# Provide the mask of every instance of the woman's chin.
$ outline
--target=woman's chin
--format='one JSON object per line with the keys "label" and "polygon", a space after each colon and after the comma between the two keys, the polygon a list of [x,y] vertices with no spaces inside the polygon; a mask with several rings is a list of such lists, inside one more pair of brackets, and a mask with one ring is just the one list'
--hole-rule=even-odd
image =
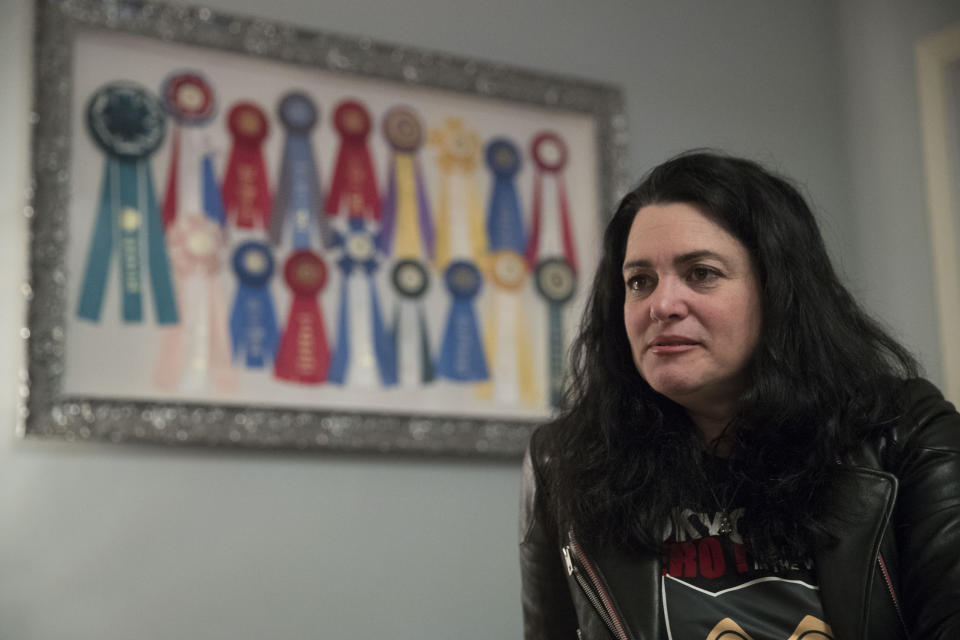
{"label": "woman's chin", "polygon": [[684,401],[696,395],[697,390],[699,386],[695,381],[686,376],[678,375],[676,376],[657,376],[646,379],[649,385],[655,391],[679,404],[683,405]]}

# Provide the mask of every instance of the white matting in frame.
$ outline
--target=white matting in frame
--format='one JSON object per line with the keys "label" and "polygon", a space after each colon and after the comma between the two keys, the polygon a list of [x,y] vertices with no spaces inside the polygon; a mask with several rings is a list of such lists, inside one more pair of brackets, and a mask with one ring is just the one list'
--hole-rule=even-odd
{"label": "white matting in frame", "polygon": [[[438,377],[423,386],[384,384],[382,379],[344,379],[341,384],[301,384],[278,379],[272,367],[248,368],[233,362],[230,386],[177,374],[173,384],[157,384],[158,361],[164,359],[166,327],[157,326],[151,296],[144,290],[142,323],[123,317],[119,281],[113,266],[95,322],[77,312],[104,182],[104,155],[88,132],[87,109],[91,96],[111,82],[131,80],[157,94],[171,73],[198,69],[214,88],[217,111],[204,135],[216,176],[222,180],[232,150],[226,122],[232,106],[244,100],[261,106],[272,128],[261,149],[274,193],[285,150],[284,130],[274,113],[281,98],[295,90],[310,96],[319,109],[319,123],[310,136],[323,195],[327,194],[338,159],[340,140],[332,123],[336,107],[346,98],[361,102],[373,122],[367,149],[384,197],[393,153],[380,132],[382,117],[398,104],[414,108],[429,136],[457,119],[483,145],[499,136],[515,142],[522,161],[515,183],[528,233],[532,195],[540,182],[541,208],[540,257],[564,253],[564,238],[555,213],[560,207],[558,191],[532,160],[529,145],[541,132],[552,131],[567,145],[567,161],[563,170],[579,267],[577,296],[561,312],[565,345],[573,333],[597,256],[603,222],[621,188],[625,127],[620,92],[612,87],[370,41],[305,31],[285,25],[168,4],[93,0],[86,2],[39,1],[37,8],[36,113],[28,362],[30,392],[23,408],[23,431],[32,435],[195,444],[514,455],[520,454],[531,429],[551,414],[548,339],[531,340],[529,360],[535,393],[512,393],[496,378],[496,357],[487,352],[491,382],[467,384]],[[336,266],[347,245],[317,251],[327,262],[328,284],[319,296],[331,352],[337,349],[341,273]],[[439,265],[434,265],[424,306],[432,358],[438,358],[450,303]],[[547,336],[554,321],[528,278],[517,302],[533,336]],[[293,300],[282,280],[284,263],[297,247],[289,239],[275,247],[276,270],[270,285],[281,333]],[[168,118],[166,136],[148,163],[158,201],[163,201],[172,147],[172,124]],[[435,149],[426,144],[417,154],[427,192],[434,201],[444,177]],[[399,300],[391,291],[389,254],[372,277],[385,323]],[[494,265],[479,258],[485,281],[474,310],[485,340],[496,290],[488,284]],[[481,156],[472,180],[485,208],[495,183]],[[225,256],[257,234],[227,226]],[[239,287],[227,268],[219,290],[228,305]],[[346,218],[330,217],[332,228],[346,236]],[[178,296],[187,290],[174,278]]]}

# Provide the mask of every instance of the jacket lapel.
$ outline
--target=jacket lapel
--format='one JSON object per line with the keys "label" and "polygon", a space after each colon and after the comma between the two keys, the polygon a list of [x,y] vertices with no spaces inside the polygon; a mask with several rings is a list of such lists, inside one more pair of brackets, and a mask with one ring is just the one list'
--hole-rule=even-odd
{"label": "jacket lapel", "polygon": [[[612,551],[597,554],[595,564],[612,598],[618,614],[626,625],[631,638],[638,640],[660,640],[660,560],[654,554],[646,553],[630,554]],[[625,593],[630,600],[626,602],[622,601]]]}
{"label": "jacket lapel", "polygon": [[869,607],[881,540],[890,518],[897,489],[897,479],[891,474],[864,468],[851,468],[842,471],[833,495],[833,504],[852,505],[849,511],[842,516],[846,518],[842,534],[835,544],[818,549],[814,554],[825,617],[833,629],[835,637],[852,640],[866,640]]}

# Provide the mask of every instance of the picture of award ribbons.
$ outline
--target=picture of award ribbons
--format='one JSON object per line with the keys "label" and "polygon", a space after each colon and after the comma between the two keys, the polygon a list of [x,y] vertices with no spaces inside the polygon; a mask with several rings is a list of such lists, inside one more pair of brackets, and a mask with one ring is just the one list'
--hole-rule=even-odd
{"label": "picture of award ribbons", "polygon": [[390,165],[388,169],[388,188],[383,203],[379,241],[381,250],[384,254],[400,259],[433,259],[435,242],[430,203],[417,155],[424,142],[424,129],[420,119],[414,111],[408,107],[398,106],[389,110],[383,120],[383,134],[391,149]]}
{"label": "picture of award ribbons", "polygon": [[432,382],[435,376],[433,358],[431,353],[424,298],[429,287],[430,278],[428,269],[424,263],[413,259],[403,259],[395,263],[391,273],[391,281],[397,294],[396,303],[391,331],[394,342],[398,384],[405,388],[412,388]]}
{"label": "picture of award ribbons", "polygon": [[451,302],[437,366],[437,374],[448,379],[461,382],[474,382],[487,380],[489,376],[485,355],[474,306],[474,302],[482,287],[482,275],[476,265],[469,261],[455,260],[450,263],[444,274],[444,280],[451,297]]}
{"label": "picture of award ribbons", "polygon": [[336,216],[345,211],[349,219],[358,219],[369,222],[379,221],[381,207],[374,168],[367,142],[371,127],[371,116],[363,104],[355,100],[346,100],[339,103],[333,114],[334,127],[340,136],[340,144],[333,174],[325,204],[327,214]]}
{"label": "picture of award ribbons", "polygon": [[545,249],[541,245],[544,222],[543,199],[544,183],[549,180],[553,181],[556,191],[557,214],[562,241],[562,251],[570,267],[576,272],[577,266],[576,250],[571,225],[569,204],[563,174],[568,158],[567,146],[560,136],[549,130],[536,135],[531,142],[531,154],[535,168],[533,194],[531,208],[531,227],[526,252],[526,259],[531,269],[535,267],[539,254],[559,252],[561,247],[549,247]]}
{"label": "picture of award ribbons", "polygon": [[[275,246],[280,245],[292,228],[292,245],[294,249],[308,249],[314,246],[330,247],[333,242],[332,232],[321,210],[321,193],[319,177],[310,136],[319,118],[317,106],[309,96],[301,92],[290,92],[280,100],[277,111],[278,116],[286,131],[286,136],[280,172],[277,182],[270,228],[270,241]],[[319,241],[312,240],[313,234],[319,234]]]}
{"label": "picture of award ribbons", "polygon": [[484,229],[483,210],[476,173],[481,147],[480,136],[476,131],[467,128],[460,118],[447,118],[441,128],[430,130],[429,143],[436,151],[436,165],[440,173],[437,195],[434,201],[436,217],[436,240],[435,263],[437,270],[444,270],[453,258],[467,258],[482,266],[487,250],[486,234]]}
{"label": "picture of award ribbons", "polygon": [[342,274],[341,281],[337,343],[330,370],[330,381],[339,384],[348,384],[353,387],[388,386],[396,384],[396,366],[393,339],[388,333],[384,324],[375,276],[378,267],[375,238],[365,228],[362,219],[351,219],[349,229],[343,241],[343,257],[337,262]]}
{"label": "picture of award ribbons", "polygon": [[493,176],[492,186],[487,209],[487,228],[488,244],[491,251],[513,251],[522,253],[527,249],[523,223],[523,214],[518,193],[514,181],[521,167],[520,149],[507,138],[496,138],[487,144],[485,155],[486,164]]}
{"label": "picture of award ribbons", "polygon": [[262,149],[262,145],[269,132],[268,118],[261,108],[250,102],[239,102],[232,107],[228,116],[228,129],[232,137],[232,145],[222,187],[222,196],[228,218],[236,227],[244,229],[268,229],[271,210],[271,198],[268,183],[268,176]]}
{"label": "picture of award ribbons", "polygon": [[564,343],[563,308],[572,298],[576,290],[576,273],[567,260],[560,257],[553,257],[540,261],[534,273],[536,290],[548,305],[549,329],[548,345],[549,361],[549,394],[551,406],[558,407],[561,400],[564,376]]}
{"label": "picture of award ribbons", "polygon": [[491,371],[491,380],[479,389],[482,398],[495,400],[498,404],[515,405],[519,403],[534,404],[539,400],[533,363],[531,333],[527,320],[527,312],[523,303],[523,293],[529,275],[523,255],[516,250],[501,250],[490,254],[490,273],[491,291],[487,298],[484,338]]}
{"label": "picture of award ribbons", "polygon": [[284,268],[284,278],[293,296],[285,328],[276,357],[274,371],[278,379],[308,384],[318,384],[326,381],[330,363],[330,354],[324,320],[318,297],[327,280],[327,268],[320,256],[309,250],[301,250],[289,255]]}
{"label": "picture of award ribbons", "polygon": [[[204,59],[201,72],[188,57],[172,59],[153,79],[158,95],[130,82],[87,83],[86,118],[93,145],[73,145],[82,151],[82,197],[76,199],[75,226],[92,226],[89,246],[71,247],[72,272],[83,258],[77,313],[80,335],[99,335],[104,344],[124,343],[114,360],[133,371],[131,389],[173,400],[208,396],[221,400],[290,406],[367,402],[385,410],[416,411],[421,401],[470,415],[541,417],[560,402],[564,380],[565,320],[578,287],[578,248],[586,269],[595,257],[596,231],[579,217],[594,180],[582,178],[589,132],[581,125],[525,109],[513,118],[479,100],[473,106],[451,99],[419,101],[416,94],[343,89],[350,84],[327,84],[285,73],[248,88],[234,70],[222,74],[217,61]],[[115,336],[117,321],[102,318],[102,306],[119,305],[125,333]],[[159,201],[150,175],[153,166],[163,181]],[[154,312],[161,329],[141,326]]]}
{"label": "picture of award ribbons", "polygon": [[159,99],[142,87],[132,82],[112,82],[100,87],[89,100],[86,111],[88,130],[94,141],[106,155],[99,207],[91,240],[78,305],[78,317],[95,322],[99,321],[106,288],[111,254],[116,248],[123,321],[132,323],[143,321],[142,299],[143,251],[146,246],[146,267],[149,272],[157,323],[172,324],[178,322],[178,317],[160,213],[148,159],[163,141],[165,130],[164,113]]}
{"label": "picture of award ribbons", "polygon": [[230,318],[230,327],[232,350],[235,361],[242,361],[247,368],[262,368],[273,364],[278,342],[278,332],[276,314],[269,287],[274,269],[274,259],[267,244],[249,240],[239,245],[234,252],[232,263],[237,280],[237,287]]}
{"label": "picture of award ribbons", "polygon": [[219,224],[199,214],[180,215],[168,231],[169,248],[177,285],[176,289],[181,318],[179,325],[165,330],[154,372],[154,383],[159,389],[170,390],[176,389],[199,390],[211,385],[218,390],[229,391],[235,387],[235,376],[231,366],[230,346],[227,331],[226,305],[221,276],[225,240]]}
{"label": "picture of award ribbons", "polygon": [[179,71],[168,76],[161,87],[161,96],[164,108],[172,120],[169,167],[162,211],[164,228],[169,228],[175,221],[179,213],[201,213],[222,226],[225,222],[225,214],[219,184],[216,177],[213,160],[214,154],[208,142],[204,129],[214,117],[216,106],[212,85],[197,71]]}

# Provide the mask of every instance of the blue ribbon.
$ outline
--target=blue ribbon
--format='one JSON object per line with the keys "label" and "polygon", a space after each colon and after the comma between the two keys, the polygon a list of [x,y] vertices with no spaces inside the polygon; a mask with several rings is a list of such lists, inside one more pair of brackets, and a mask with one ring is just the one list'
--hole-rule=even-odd
{"label": "blue ribbon", "polygon": [[352,261],[346,260],[340,260],[340,266],[344,273],[341,282],[339,301],[337,343],[331,359],[328,375],[328,380],[333,383],[343,384],[345,380],[351,340],[350,332],[349,297],[347,277],[347,270],[352,268]]}
{"label": "blue ribbon", "polygon": [[493,174],[494,181],[488,205],[487,229],[490,251],[511,250],[521,253],[525,252],[526,244],[520,200],[514,183],[514,179],[521,165],[519,148],[506,138],[496,138],[487,145],[485,156],[487,165]]}
{"label": "blue ribbon", "polygon": [[[368,284],[371,314],[371,336],[381,381],[384,386],[391,386],[397,383],[396,357],[394,336],[386,328],[383,321],[376,282],[374,276],[377,269],[377,262],[374,258],[361,262],[356,262],[347,254],[337,261],[342,273],[339,304],[337,344],[333,353],[327,380],[337,384],[345,384],[348,370],[352,328],[350,314],[349,278],[356,267],[364,269]],[[356,231],[364,226],[361,219],[350,220],[351,229]],[[348,237],[341,239],[341,243],[350,241]]]}
{"label": "blue ribbon", "polygon": [[141,255],[141,235],[144,222],[143,209],[139,201],[137,168],[133,162],[120,161],[115,164],[119,183],[119,206],[114,211],[115,226],[118,236],[118,261],[123,317],[126,322],[142,322],[142,278]]}
{"label": "blue ribbon", "polygon": [[206,153],[202,159],[202,179],[203,197],[205,216],[224,227],[226,220],[225,208],[222,199],[221,190],[216,177],[212,153]]}
{"label": "blue ribbon", "polygon": [[[248,242],[239,246],[234,254],[233,267],[238,279],[238,287],[231,313],[230,323],[232,352],[235,358],[244,353],[246,366],[252,368],[261,368],[273,361],[279,344],[279,334],[274,305],[268,287],[274,268],[274,261],[266,244],[255,242]],[[248,259],[252,252],[258,252],[264,261],[261,269],[255,271],[249,268]]]}
{"label": "blue ribbon", "polygon": [[141,161],[140,172],[146,179],[147,201],[147,236],[148,258],[156,315],[159,324],[175,324],[179,321],[168,255],[166,249],[166,241],[159,204],[157,200],[149,167],[146,161]]}
{"label": "blue ribbon", "polygon": [[376,283],[373,277],[373,271],[367,271],[372,314],[374,348],[380,372],[382,383],[386,386],[396,385],[398,381],[396,361],[396,353],[394,347],[395,342],[393,336],[385,327],[382,317]]}
{"label": "blue ribbon", "polygon": [[331,247],[333,239],[325,217],[320,210],[321,194],[319,178],[309,133],[318,120],[318,113],[312,100],[303,93],[294,92],[289,94],[282,100],[278,109],[280,117],[287,131],[270,228],[271,244],[280,245],[286,219],[293,216],[293,250],[311,249],[311,228],[315,220],[323,247]]}
{"label": "blue ribbon", "polygon": [[445,271],[445,281],[452,297],[452,302],[445,330],[437,368],[437,375],[453,380],[467,382],[488,380],[489,374],[479,328],[473,306],[473,301],[482,286],[482,278],[477,267],[469,261],[452,261]]}
{"label": "blue ribbon", "polygon": [[142,322],[142,267],[141,244],[144,227],[146,233],[149,269],[157,321],[161,324],[176,324],[178,317],[161,219],[148,164],[145,160],[108,155],[105,165],[99,209],[92,238],[78,306],[78,317],[99,322],[106,287],[110,257],[116,236],[123,319],[127,322]]}
{"label": "blue ribbon", "polygon": [[91,242],[78,305],[78,316],[93,321],[99,321],[106,285],[110,255],[112,251],[114,229],[113,231],[112,182],[111,178],[113,161],[107,159],[102,185],[100,203]]}
{"label": "blue ribbon", "polygon": [[99,321],[107,282],[110,256],[116,242],[120,278],[122,317],[127,322],[143,321],[142,300],[142,264],[141,247],[146,233],[147,258],[157,320],[161,325],[178,323],[178,317],[160,212],[153,184],[148,158],[162,142],[165,131],[162,107],[156,97],[135,83],[114,81],[103,86],[94,93],[87,105],[87,125],[94,142],[105,151],[106,156],[100,201],[78,305],[78,317],[94,321]]}

